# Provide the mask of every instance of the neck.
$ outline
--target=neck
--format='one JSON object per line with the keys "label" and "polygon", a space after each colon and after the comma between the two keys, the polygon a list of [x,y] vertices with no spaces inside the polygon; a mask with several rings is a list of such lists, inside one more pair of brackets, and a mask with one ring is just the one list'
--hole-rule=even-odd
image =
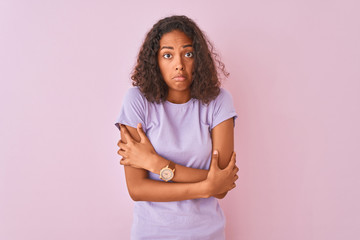
{"label": "neck", "polygon": [[180,104],[188,102],[191,98],[191,96],[190,91],[183,92],[173,91],[169,91],[167,98],[167,101],[177,104]]}

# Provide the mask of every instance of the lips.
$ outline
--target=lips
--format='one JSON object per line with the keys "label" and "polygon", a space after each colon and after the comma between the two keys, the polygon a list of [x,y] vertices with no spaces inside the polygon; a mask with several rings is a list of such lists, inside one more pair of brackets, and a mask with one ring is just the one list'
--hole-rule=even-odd
{"label": "lips", "polygon": [[176,81],[185,81],[186,79],[186,75],[180,74],[178,74],[172,78]]}

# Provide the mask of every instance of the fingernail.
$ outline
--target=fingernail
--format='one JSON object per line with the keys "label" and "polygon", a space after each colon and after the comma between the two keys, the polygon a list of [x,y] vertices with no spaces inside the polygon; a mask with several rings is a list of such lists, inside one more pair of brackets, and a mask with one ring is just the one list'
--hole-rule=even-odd
{"label": "fingernail", "polygon": [[138,123],[138,128],[141,128],[142,127],[141,123]]}
{"label": "fingernail", "polygon": [[218,153],[217,149],[216,151],[215,149],[213,152],[214,155],[217,155]]}

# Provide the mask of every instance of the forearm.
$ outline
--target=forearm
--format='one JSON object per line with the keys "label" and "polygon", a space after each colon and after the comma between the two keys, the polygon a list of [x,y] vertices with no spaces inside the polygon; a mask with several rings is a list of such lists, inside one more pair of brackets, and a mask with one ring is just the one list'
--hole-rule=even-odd
{"label": "forearm", "polygon": [[[138,167],[131,167],[124,163],[127,186],[129,193],[132,199],[136,201],[158,201],[162,202],[186,200],[200,198],[205,198],[211,196],[219,198],[223,198],[228,190],[227,188],[222,191],[212,191],[214,183],[210,184],[206,179],[208,178],[209,170],[196,169],[178,165],[174,166],[176,172],[174,178],[172,179],[174,183],[169,183],[148,179],[147,170],[159,174],[161,169],[169,164],[169,160],[162,158],[153,151],[154,155],[148,155],[143,166],[140,164],[133,164]],[[129,133],[125,127],[121,127],[121,135],[129,136],[121,140],[126,144],[126,140],[133,136],[135,141],[139,143],[140,141],[139,130],[129,127]],[[214,149],[218,149],[222,154],[222,147]],[[146,137],[144,133],[142,133],[143,139]],[[153,156],[157,156],[155,161]],[[222,164],[219,161],[220,168]],[[218,182],[217,178],[213,179]]]}
{"label": "forearm", "polygon": [[[191,168],[177,164],[175,164],[175,173],[173,178],[172,181],[176,183],[197,183],[206,180],[209,170]],[[170,161],[158,155],[158,156],[154,157],[157,158],[156,163],[153,167],[152,172],[158,174],[160,173],[161,168],[165,167],[169,162]],[[212,196],[222,200],[227,194],[227,192],[223,193]]]}
{"label": "forearm", "polygon": [[[201,195],[206,194],[202,188],[201,181],[207,180],[206,179],[209,171],[208,170],[186,167],[181,165],[175,164],[175,173],[173,178],[171,181],[174,183],[166,183],[161,181],[157,181],[150,179],[144,179],[147,180],[138,185],[143,187],[145,189],[138,187],[137,190],[141,191],[141,195],[146,197],[153,196],[154,193],[153,188],[157,187],[155,196],[157,200],[137,200],[140,201],[158,201],[162,202],[167,201],[178,201],[183,200],[192,199],[193,193],[195,194],[195,199],[200,197],[196,197],[200,190]],[[154,157],[154,165],[152,171],[154,173],[159,174],[161,169],[166,166],[170,161],[158,155]],[[169,193],[170,198],[179,196],[174,195],[172,191],[179,192],[182,199],[178,200],[168,200],[168,195],[162,193]],[[212,196],[221,199],[225,197],[227,192],[215,195]],[[147,193],[145,192],[150,191]]]}
{"label": "forearm", "polygon": [[132,177],[139,171],[145,171],[141,169],[135,169],[126,165],[125,171],[127,178],[127,185],[129,193],[131,197],[134,201],[145,201],[162,202],[177,201],[209,197],[208,190],[205,182],[203,181],[195,183],[175,183],[159,181],[147,178],[141,177]]}
{"label": "forearm", "polygon": [[[173,182],[184,183],[194,183],[202,181],[206,179],[207,178],[208,170],[192,168],[184,166],[177,164],[175,164],[175,172],[174,176],[172,180]],[[154,157],[153,163],[154,163],[150,171],[156,174],[159,174],[161,169],[169,164],[170,159],[166,159],[156,154]]]}
{"label": "forearm", "polygon": [[172,180],[173,182],[190,183],[194,183],[202,181],[206,179],[208,174],[208,170],[191,168],[176,164],[175,167],[176,171],[173,179]]}
{"label": "forearm", "polygon": [[[137,129],[131,128],[132,127],[121,126],[121,133],[122,137],[118,144],[121,149],[117,152],[124,158],[119,162],[126,166],[131,166],[137,168],[141,168],[156,174],[160,174],[161,169],[169,165],[170,159],[168,160],[164,158],[157,154],[151,143],[146,136],[142,129],[138,127]],[[193,183],[202,181],[207,178],[208,170],[199,169],[187,167],[181,165],[175,164],[175,174],[173,180],[171,181],[176,182]]]}

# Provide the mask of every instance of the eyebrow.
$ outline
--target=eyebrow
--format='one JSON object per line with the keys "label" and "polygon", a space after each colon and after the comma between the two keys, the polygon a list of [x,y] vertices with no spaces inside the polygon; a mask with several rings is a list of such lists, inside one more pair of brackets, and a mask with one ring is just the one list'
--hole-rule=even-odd
{"label": "eyebrow", "polygon": [[[169,49],[173,50],[175,48],[168,46],[163,46],[163,48],[162,46],[160,50],[165,49]],[[183,48],[192,47],[192,45],[190,44],[186,45],[184,45]]]}

